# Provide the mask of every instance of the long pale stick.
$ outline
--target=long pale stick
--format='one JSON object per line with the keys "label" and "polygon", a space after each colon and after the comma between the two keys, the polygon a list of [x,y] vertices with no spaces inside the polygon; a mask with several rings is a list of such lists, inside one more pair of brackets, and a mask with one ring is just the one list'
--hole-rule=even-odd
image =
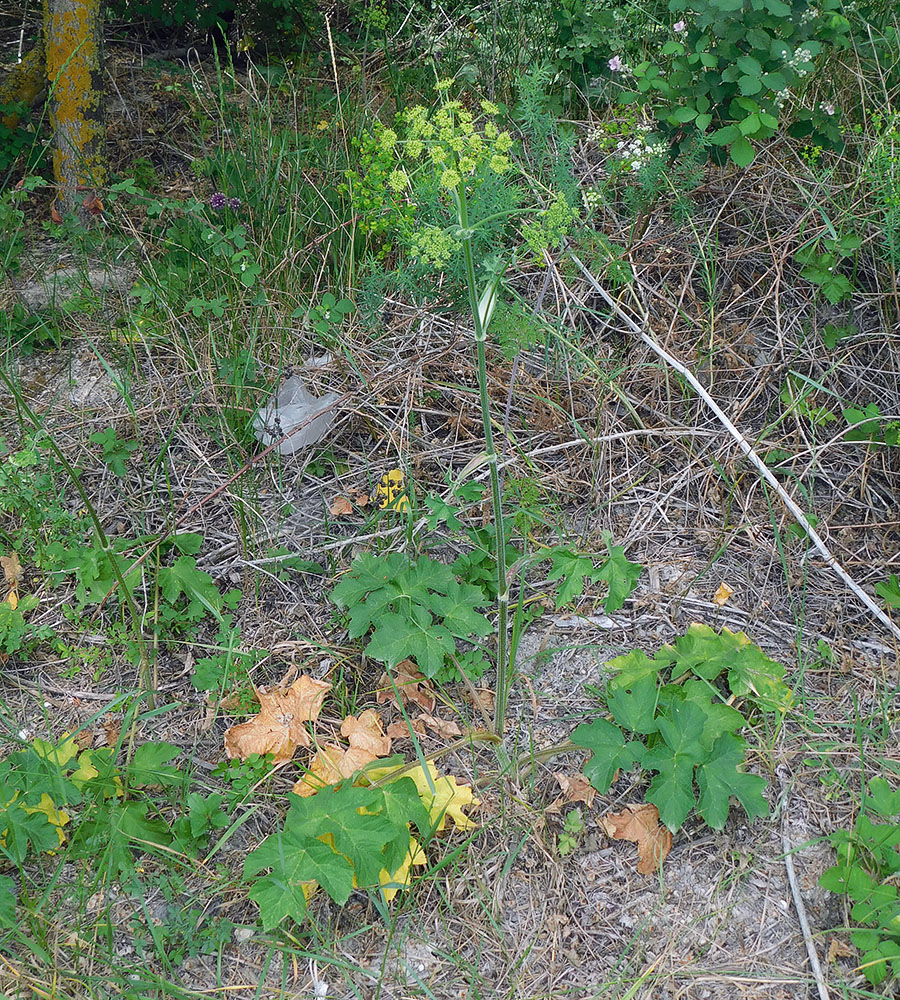
{"label": "long pale stick", "polygon": [[712,411],[737,444],[746,457],[769,486],[774,490],[818,551],[826,563],[848,588],[892,634],[900,642],[900,629],[890,618],[839,564],[797,503],[792,499],[741,432],[732,422],[697,379],[686,367],[652,339],[621,307],[607,292],[577,256],[570,252],[569,255],[591,286],[607,303],[613,311],[651,350],[684,378]]}

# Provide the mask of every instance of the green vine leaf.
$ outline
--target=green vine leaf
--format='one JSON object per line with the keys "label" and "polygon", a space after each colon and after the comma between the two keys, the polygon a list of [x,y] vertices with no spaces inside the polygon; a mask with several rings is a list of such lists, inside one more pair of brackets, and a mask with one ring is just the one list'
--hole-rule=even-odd
{"label": "green vine leaf", "polygon": [[633,591],[642,572],[641,564],[631,562],[624,556],[624,547],[611,545],[609,536],[607,538],[608,558],[596,574],[595,579],[608,583],[608,593],[603,603],[605,610],[610,613],[619,610]]}
{"label": "green vine leaf", "polygon": [[609,789],[618,770],[631,768],[636,762],[641,761],[645,753],[644,745],[638,741],[627,741],[619,728],[602,719],[580,725],[571,733],[571,741],[575,744],[591,751],[592,755],[582,770],[595,789],[605,794]]}
{"label": "green vine leaf", "polygon": [[723,829],[727,818],[730,796],[737,798],[751,819],[768,815],[769,807],[762,793],[766,783],[764,778],[742,771],[740,767],[744,761],[746,744],[743,739],[730,733],[718,737],[708,759],[697,768],[697,783],[700,790],[699,811],[705,822],[714,829]]}
{"label": "green vine leaf", "polygon": [[393,553],[385,557],[376,557],[366,553],[355,559],[350,570],[334,589],[332,599],[338,606],[349,610],[349,635],[357,639],[372,631],[366,651],[369,656],[391,667],[413,656],[425,677],[434,678],[442,674],[447,660],[459,659],[456,641],[489,635],[493,626],[477,608],[485,603],[484,591],[471,584],[461,584],[449,567],[427,556],[420,556],[414,563],[401,554]]}

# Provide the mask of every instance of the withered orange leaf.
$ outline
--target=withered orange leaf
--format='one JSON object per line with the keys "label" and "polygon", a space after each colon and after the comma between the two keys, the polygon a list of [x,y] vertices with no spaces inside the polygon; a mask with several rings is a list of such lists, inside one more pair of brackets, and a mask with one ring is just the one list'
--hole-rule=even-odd
{"label": "withered orange leaf", "polygon": [[712,601],[719,607],[723,607],[734,593],[734,590],[728,584],[721,581]]}
{"label": "withered orange leaf", "polygon": [[596,795],[596,790],[589,782],[583,774],[567,775],[563,773],[555,773],[554,776],[560,786],[566,802],[583,802],[590,809]]}
{"label": "withered orange leaf", "polygon": [[614,839],[625,840],[636,843],[638,848],[638,872],[642,874],[652,874],[660,869],[672,846],[672,836],[670,830],[659,825],[659,813],[657,807],[651,804],[627,804],[621,813],[611,813],[601,819],[601,823],[607,835]]}
{"label": "withered orange leaf", "polygon": [[422,714],[421,719],[425,726],[430,729],[439,736],[446,739],[454,737],[458,737],[462,735],[462,731],[458,725],[454,722],[441,719],[426,714]]}
{"label": "withered orange leaf", "polygon": [[11,587],[16,587],[21,580],[24,572],[16,552],[12,552],[9,556],[0,556],[0,566],[2,566],[5,580]]}
{"label": "withered orange leaf", "polygon": [[390,754],[391,738],[385,735],[380,717],[373,709],[367,709],[358,718],[352,715],[345,718],[341,725],[341,734],[347,738],[351,748],[355,747],[369,751],[375,757],[386,756]]}
{"label": "withered orange leaf", "polygon": [[276,763],[290,760],[298,746],[311,746],[310,736],[304,723],[317,720],[326,693],[332,685],[303,675],[288,688],[275,687],[268,689],[261,687],[256,690],[261,710],[252,720],[230,727],[225,734],[225,751],[228,756],[244,759],[255,753],[260,754],[272,753]]}
{"label": "withered orange leaf", "polygon": [[351,502],[346,498],[342,496],[336,496],[332,501],[329,510],[332,515],[337,516],[352,514],[353,510]]}
{"label": "withered orange leaf", "polygon": [[[413,702],[427,713],[433,712],[436,704],[435,694],[430,682],[421,673],[417,665],[411,659],[405,659],[396,665],[394,669],[395,675],[393,679],[385,672],[380,676],[376,699],[379,704],[389,702],[399,707]],[[401,704],[397,699],[397,693],[399,693]]]}
{"label": "withered orange leaf", "polygon": [[308,772],[294,784],[292,791],[305,798],[314,795],[324,787],[350,777],[377,758],[374,754],[362,747],[351,747],[347,750],[335,744],[330,744],[320,749],[311,763]]}
{"label": "withered orange leaf", "polygon": [[494,712],[495,698],[493,691],[488,688],[474,688],[468,689],[465,693],[465,697],[475,708],[479,708],[488,714]]}
{"label": "withered orange leaf", "polygon": [[424,722],[420,716],[411,720],[408,726],[405,720],[392,723],[388,727],[385,734],[395,740],[400,739],[411,739],[410,726],[414,734],[420,737],[424,737],[426,733]]}

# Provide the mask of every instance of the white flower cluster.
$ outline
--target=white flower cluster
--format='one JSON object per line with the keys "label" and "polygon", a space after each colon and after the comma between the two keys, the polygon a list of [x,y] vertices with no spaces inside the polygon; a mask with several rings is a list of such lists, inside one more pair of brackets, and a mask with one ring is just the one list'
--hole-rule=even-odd
{"label": "white flower cluster", "polygon": [[810,7],[801,15],[800,22],[802,24],[806,24],[819,17],[821,13],[814,7]]}
{"label": "white flower cluster", "polygon": [[803,77],[810,71],[803,65],[812,61],[812,55],[809,49],[802,47],[797,49],[793,56],[788,62],[788,66],[797,72],[798,77]]}
{"label": "white flower cluster", "polygon": [[600,191],[596,188],[586,188],[582,190],[582,197],[585,208],[588,211],[598,208],[602,205],[602,196]]}
{"label": "white flower cluster", "polygon": [[789,97],[789,89],[783,89],[775,93],[774,98],[774,102],[777,108],[780,109]]}
{"label": "white flower cluster", "polygon": [[834,105],[822,102],[818,105],[818,109],[829,116],[833,116],[836,110]]}
{"label": "white flower cluster", "polygon": [[[618,142],[616,148],[616,154],[623,162],[628,164],[632,171],[638,171],[654,159],[665,154],[667,150],[666,144],[662,141],[648,142],[647,134],[641,134],[628,141],[623,140]],[[643,127],[644,133],[650,130],[647,127]]]}

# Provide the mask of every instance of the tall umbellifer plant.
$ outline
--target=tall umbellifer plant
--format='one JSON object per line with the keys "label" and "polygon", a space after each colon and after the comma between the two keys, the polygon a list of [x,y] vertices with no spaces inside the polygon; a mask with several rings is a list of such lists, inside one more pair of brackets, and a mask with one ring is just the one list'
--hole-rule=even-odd
{"label": "tall umbellifer plant", "polygon": [[472,316],[485,447],[483,459],[489,468],[494,529],[498,608],[497,689],[494,730],[503,733],[509,674],[509,649],[508,632],[510,593],[507,571],[501,484],[491,422],[486,365],[486,340],[506,262],[496,252],[487,260],[475,261],[478,230],[498,223],[497,215],[531,215],[520,232],[530,252],[539,256],[543,246],[559,241],[576,215],[560,195],[545,210],[518,208],[472,218],[471,205],[480,187],[502,177],[515,186],[519,175],[513,157],[514,139],[497,125],[498,107],[489,101],[479,101],[477,113],[447,96],[450,80],[436,84],[441,104],[432,111],[420,105],[409,108],[398,116],[397,129],[381,129],[378,142],[397,156],[397,168],[388,176],[388,185],[398,200],[413,201],[425,191],[436,197],[438,212],[430,211],[430,218],[442,217],[446,225],[409,223],[401,235],[409,253],[425,268],[441,272],[461,253],[469,309]]}

